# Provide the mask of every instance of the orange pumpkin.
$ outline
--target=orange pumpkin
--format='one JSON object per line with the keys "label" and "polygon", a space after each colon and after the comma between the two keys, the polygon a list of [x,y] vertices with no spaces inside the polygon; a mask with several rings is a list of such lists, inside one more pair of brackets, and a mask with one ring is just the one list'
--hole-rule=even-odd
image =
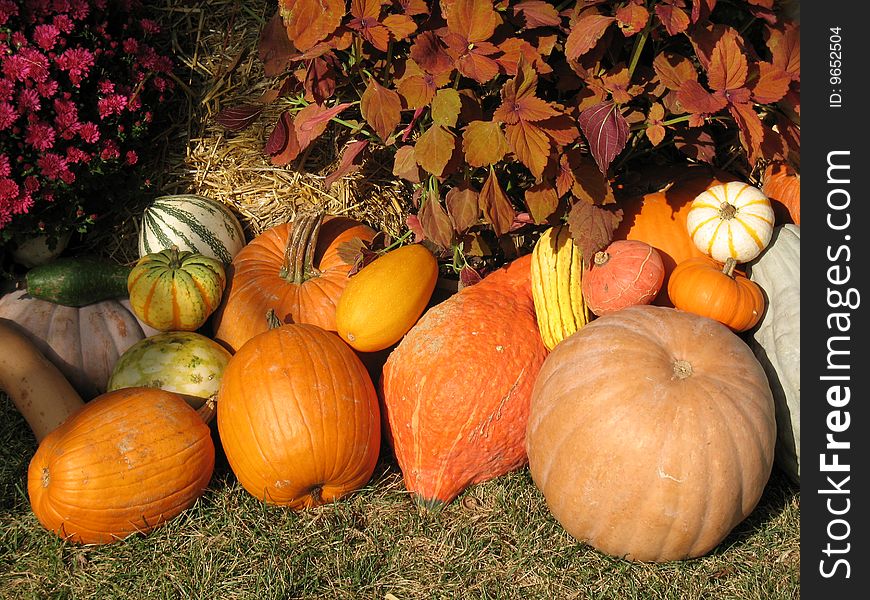
{"label": "orange pumpkin", "polygon": [[[665,172],[668,184],[658,191],[619,199],[619,206],[623,211],[623,218],[613,236],[614,240],[638,240],[648,243],[660,253],[665,271],[664,282],[668,281],[671,273],[677,264],[689,258],[703,255],[688,235],[686,221],[690,206],[695,197],[710,187],[737,179],[730,174],[705,167],[680,167]],[[671,306],[664,285],[652,304]]]}
{"label": "orange pumpkin", "polygon": [[792,167],[784,163],[775,162],[770,164],[765,168],[762,178],[762,191],[772,202],[777,223],[793,223],[800,226],[800,174]]}
{"label": "orange pumpkin", "polygon": [[643,561],[667,561],[702,556],[719,544],[733,528],[752,512],[763,492],[772,470],[776,437],[775,410],[767,376],[745,341],[712,320],[670,308],[638,305],[597,318],[557,346],[541,368],[533,394],[528,427],[529,470],[553,515],[572,536],[614,556]]}
{"label": "orange pumpkin", "polygon": [[668,295],[676,308],[714,319],[726,325],[737,333],[751,329],[760,319],[764,312],[766,302],[761,288],[742,273],[735,269],[736,262],[732,259],[728,259],[724,266],[711,258],[705,256],[688,259],[679,264],[672,273],[668,286]]}
{"label": "orange pumpkin", "polygon": [[179,394],[155,388],[133,387],[106,393],[87,403],[41,442],[28,468],[28,492],[33,512],[44,527],[65,539],[80,543],[101,544],[116,541],[138,532],[147,533],[192,505],[203,492],[213,473],[215,451],[210,429]]}
{"label": "orange pumpkin", "polygon": [[526,462],[525,432],[530,396],[537,372],[547,353],[538,330],[531,289],[531,255],[526,255],[429,309],[409,331],[389,357],[383,369],[382,397],[390,439],[407,488],[422,506],[436,507],[450,502],[470,484],[485,481],[523,466]]}
{"label": "orange pumpkin", "polygon": [[334,333],[310,324],[292,324],[273,328],[252,338],[235,353],[224,370],[217,402],[217,425],[224,450],[231,468],[244,488],[252,495],[265,502],[300,509],[332,501],[360,488],[371,478],[378,456],[380,444],[380,415],[377,396],[371,378],[355,352]]}
{"label": "orange pumpkin", "polygon": [[331,331],[336,331],[335,313],[338,300],[348,281],[347,275],[351,268],[337,253],[342,244],[355,238],[370,242],[375,233],[370,227],[348,218],[306,214],[290,223],[280,224],[263,232],[243,248],[234,258],[228,270],[228,281],[222,304],[213,317],[214,337],[234,351],[252,337],[268,329],[266,314],[271,308],[283,323],[310,323]]}

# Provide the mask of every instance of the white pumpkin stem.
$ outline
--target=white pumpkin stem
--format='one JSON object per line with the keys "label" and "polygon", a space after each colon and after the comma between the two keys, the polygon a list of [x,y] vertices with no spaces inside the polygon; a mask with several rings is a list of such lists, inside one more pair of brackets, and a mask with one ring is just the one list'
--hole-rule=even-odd
{"label": "white pumpkin stem", "polygon": [[735,218],[737,214],[738,210],[734,205],[728,202],[724,202],[720,205],[719,214],[720,218],[725,220],[729,220]]}

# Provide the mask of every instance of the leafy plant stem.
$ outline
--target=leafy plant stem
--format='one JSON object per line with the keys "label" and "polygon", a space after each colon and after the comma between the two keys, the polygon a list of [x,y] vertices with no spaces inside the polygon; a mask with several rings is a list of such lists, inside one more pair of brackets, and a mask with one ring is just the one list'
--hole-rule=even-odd
{"label": "leafy plant stem", "polygon": [[630,81],[637,66],[640,56],[650,32],[652,20],[650,18],[647,24],[635,40],[628,69],[628,77]]}

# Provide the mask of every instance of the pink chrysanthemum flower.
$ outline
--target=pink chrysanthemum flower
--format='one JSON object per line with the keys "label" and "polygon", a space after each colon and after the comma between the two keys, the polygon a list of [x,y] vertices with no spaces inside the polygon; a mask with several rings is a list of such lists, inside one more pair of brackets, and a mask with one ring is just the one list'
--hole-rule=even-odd
{"label": "pink chrysanthemum flower", "polygon": [[105,161],[116,159],[120,157],[120,150],[115,140],[106,140],[102,149],[100,153],[100,158]]}
{"label": "pink chrysanthemum flower", "polygon": [[37,161],[37,165],[40,169],[42,176],[49,180],[55,180],[60,179],[63,172],[68,170],[68,162],[64,157],[56,153],[50,152],[40,157]]}
{"label": "pink chrysanthemum flower", "polygon": [[57,81],[53,79],[47,81],[38,83],[36,86],[36,89],[40,96],[44,98],[50,98],[54,97],[58,93],[59,85]]}
{"label": "pink chrysanthemum flower", "polygon": [[80,125],[77,132],[82,140],[88,143],[96,143],[100,138],[100,132],[98,127],[95,123],[89,122],[85,122]]}
{"label": "pink chrysanthemum flower", "polygon": [[101,120],[115,114],[120,115],[127,106],[127,97],[119,94],[113,94],[98,100],[98,109]]}
{"label": "pink chrysanthemum flower", "polygon": [[27,128],[25,136],[25,142],[40,152],[50,149],[54,146],[56,135],[55,129],[48,123],[38,121],[30,124]]}
{"label": "pink chrysanthemum flower", "polygon": [[22,114],[28,113],[37,113],[41,107],[41,101],[40,96],[37,90],[33,88],[25,88],[20,90],[17,100],[18,106],[18,112]]}
{"label": "pink chrysanthemum flower", "polygon": [[14,124],[18,117],[16,110],[10,102],[0,102],[0,131],[6,130]]}
{"label": "pink chrysanthemum flower", "polygon": [[60,34],[60,30],[53,24],[43,24],[37,26],[34,30],[33,39],[39,47],[46,51],[51,50],[57,42],[57,39]]}
{"label": "pink chrysanthemum flower", "polygon": [[18,184],[11,179],[4,177],[0,177],[0,203],[5,203],[17,197],[20,193]]}
{"label": "pink chrysanthemum flower", "polygon": [[56,60],[57,67],[62,70],[67,71],[71,80],[75,86],[79,85],[82,79],[88,76],[90,69],[94,64],[94,54],[87,49],[81,48],[66,49]]}
{"label": "pink chrysanthemum flower", "polygon": [[17,16],[19,13],[18,3],[12,0],[0,0],[0,26],[5,25],[11,16]]}
{"label": "pink chrysanthemum flower", "polygon": [[0,153],[0,177],[8,177],[11,173],[11,167],[9,157],[4,153]]}
{"label": "pink chrysanthemum flower", "polygon": [[125,155],[125,163],[128,165],[135,165],[138,161],[138,155],[134,150],[129,150]]}
{"label": "pink chrysanthemum flower", "polygon": [[0,102],[7,102],[12,100],[15,89],[15,85],[14,81],[8,79],[0,78]]}

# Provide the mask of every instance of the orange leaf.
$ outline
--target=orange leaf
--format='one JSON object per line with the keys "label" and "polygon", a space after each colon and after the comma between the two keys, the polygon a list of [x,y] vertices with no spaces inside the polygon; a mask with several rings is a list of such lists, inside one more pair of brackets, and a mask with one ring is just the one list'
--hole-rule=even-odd
{"label": "orange leaf", "polygon": [[708,84],[714,90],[722,91],[738,89],[745,84],[748,72],[748,65],[746,57],[739,44],[739,36],[734,30],[730,30],[721,37],[714,48],[707,68],[708,74]]}
{"label": "orange leaf", "polygon": [[791,81],[790,75],[778,67],[763,61],[756,64],[758,65],[759,75],[752,88],[752,96],[755,101],[762,104],[767,104],[776,102],[782,99],[788,93]]}
{"label": "orange leaf", "polygon": [[754,165],[762,156],[761,149],[765,134],[764,127],[758,115],[753,108],[751,104],[745,103],[729,104],[729,111],[739,126],[740,136],[741,141],[749,156],[750,165]]}
{"label": "orange leaf", "polygon": [[291,57],[295,52],[294,46],[289,39],[287,31],[279,13],[277,10],[263,28],[258,41],[258,56],[264,67],[264,74],[268,77],[274,77],[284,72]]}
{"label": "orange leaf", "polygon": [[460,232],[464,232],[471,227],[477,224],[480,217],[479,193],[473,189],[466,183],[462,183],[448,190],[445,200],[449,217],[456,231]]}
{"label": "orange leaf", "polygon": [[440,176],[451,157],[455,146],[455,137],[440,125],[434,124],[417,139],[415,146],[415,160],[423,169],[435,176]]}
{"label": "orange leaf", "polygon": [[439,37],[432,31],[424,31],[416,36],[410,50],[410,57],[425,71],[434,75],[451,72],[454,67],[454,61],[446,51],[445,46]]}
{"label": "orange leaf", "polygon": [[635,4],[629,4],[618,9],[615,15],[620,29],[625,37],[630,37],[642,31],[648,21],[650,16],[648,11],[643,5]]}
{"label": "orange leaf", "polygon": [[434,122],[445,127],[454,127],[459,116],[461,105],[460,96],[457,90],[450,88],[445,88],[437,91],[432,101],[431,111],[431,115]]}
{"label": "orange leaf", "polygon": [[299,154],[301,150],[298,142],[293,124],[293,117],[285,110],[280,116],[276,125],[266,143],[265,152],[271,156],[270,163],[276,166],[284,166],[296,158]]}
{"label": "orange leaf", "polygon": [[392,174],[407,180],[413,183],[420,183],[421,180],[418,166],[415,159],[415,148],[410,145],[406,145],[399,148],[394,155],[394,165],[392,170]]}
{"label": "orange leaf", "polygon": [[488,40],[494,32],[496,27],[501,24],[502,20],[494,9],[492,0],[453,0],[446,9],[446,18],[449,31],[461,35],[470,43],[474,43]]}
{"label": "orange leaf", "polygon": [[362,95],[360,108],[362,116],[375,131],[383,142],[387,140],[401,120],[401,100],[398,93],[381,86],[373,77]]}
{"label": "orange leaf", "polygon": [[457,61],[457,68],[463,75],[472,79],[480,83],[486,83],[493,79],[499,72],[499,65],[497,61],[491,58],[479,49],[484,45],[481,42],[475,49],[468,52],[461,56]]}
{"label": "orange leaf", "polygon": [[343,151],[339,165],[336,170],[327,176],[324,180],[324,185],[327,190],[337,181],[342,177],[358,169],[363,159],[363,152],[369,144],[369,140],[354,140],[347,144]]}
{"label": "orange leaf", "polygon": [[680,8],[672,4],[657,4],[654,10],[660,21],[667,31],[669,35],[674,36],[686,30],[689,24],[689,16]]}
{"label": "orange leaf", "polygon": [[550,139],[540,128],[533,124],[520,120],[516,125],[506,125],[506,135],[509,146],[517,157],[532,173],[536,179],[540,178],[546,166],[550,151]]}
{"label": "orange leaf", "polygon": [[298,112],[293,120],[293,124],[301,150],[304,150],[311,142],[322,134],[326,129],[330,120],[351,105],[348,103],[342,103],[331,108],[327,108],[317,104],[311,104],[305,107]]}
{"label": "orange leaf", "polygon": [[442,248],[447,249],[451,247],[453,239],[453,225],[436,194],[430,194],[424,198],[417,216],[426,238]]}
{"label": "orange leaf", "polygon": [[677,92],[677,97],[679,102],[686,111],[697,114],[713,114],[724,108],[728,105],[728,101],[722,96],[714,96],[699,83],[693,80],[686,80]]}
{"label": "orange leaf", "polygon": [[542,27],[557,27],[561,25],[561,19],[557,10],[551,3],[540,0],[524,0],[513,6],[514,15],[519,16],[521,14],[525,21],[525,29],[531,29]]}
{"label": "orange leaf", "polygon": [[576,198],[581,199],[590,204],[603,205],[614,203],[615,199],[612,189],[608,181],[598,168],[596,163],[586,155],[575,152],[569,155],[569,162],[574,180],[571,191]]}
{"label": "orange leaf", "polygon": [[767,45],[772,54],[772,63],[790,75],[796,81],[800,80],[800,28],[793,24],[788,24],[778,28],[767,27]]}
{"label": "orange leaf", "polygon": [[381,0],[351,0],[350,5],[350,11],[351,15],[359,19],[369,18],[377,20],[379,19],[382,4]]}
{"label": "orange leaf", "polygon": [[614,233],[622,219],[622,210],[610,211],[581,200],[574,203],[568,214],[567,221],[572,238],[580,250],[584,263],[588,264],[594,254],[608,246],[612,240]]}
{"label": "orange leaf", "polygon": [[345,0],[279,0],[279,9],[289,38],[297,49],[304,52],[326,38],[338,28],[345,13]]}
{"label": "orange leaf", "polygon": [[690,60],[684,56],[670,51],[666,51],[657,55],[653,62],[653,67],[660,80],[664,86],[671,90],[679,90],[684,81],[691,80],[697,81],[698,76],[694,66]]}
{"label": "orange leaf", "polygon": [[476,167],[488,166],[499,162],[508,151],[508,143],[501,129],[500,123],[496,121],[483,121],[477,120],[468,124],[463,135],[463,150],[467,164]]}
{"label": "orange leaf", "polygon": [[560,113],[555,116],[539,121],[535,124],[540,128],[551,138],[556,145],[561,147],[566,146],[575,141],[580,134],[576,126],[576,120],[564,113]]}
{"label": "orange leaf", "polygon": [[532,65],[541,75],[553,72],[552,68],[542,57],[537,49],[526,40],[519,38],[509,38],[497,46],[502,53],[496,60],[503,68],[507,74],[513,76],[517,74],[518,70],[518,64],[521,58],[525,60],[527,64]]}
{"label": "orange leaf", "polygon": [[565,53],[568,58],[575,60],[593,48],[609,26],[617,20],[613,17],[596,14],[582,16],[574,25],[565,43]]}
{"label": "orange leaf", "polygon": [[387,28],[396,40],[405,40],[417,30],[417,25],[410,16],[402,14],[390,15],[384,18],[383,23]]}
{"label": "orange leaf", "polygon": [[515,210],[500,185],[493,169],[490,167],[489,175],[482,188],[479,195],[480,207],[486,220],[493,225],[495,233],[499,236],[508,232],[514,220]]}
{"label": "orange leaf", "polygon": [[534,222],[538,224],[544,223],[549,216],[553,214],[558,206],[559,196],[556,189],[549,183],[542,182],[533,185],[526,189],[524,197],[525,203]]}

